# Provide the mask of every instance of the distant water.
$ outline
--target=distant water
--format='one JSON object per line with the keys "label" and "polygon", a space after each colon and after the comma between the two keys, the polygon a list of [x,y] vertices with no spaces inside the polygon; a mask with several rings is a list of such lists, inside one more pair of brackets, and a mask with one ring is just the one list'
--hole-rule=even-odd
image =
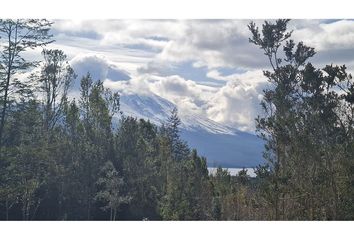
{"label": "distant water", "polygon": [[[230,173],[231,177],[232,176],[238,175],[236,174],[241,171],[243,168],[224,168],[222,169],[227,169]],[[245,168],[247,170],[247,174],[251,177],[256,177],[256,175],[253,168]],[[208,167],[209,174],[215,174],[217,170],[217,168],[213,167]]]}

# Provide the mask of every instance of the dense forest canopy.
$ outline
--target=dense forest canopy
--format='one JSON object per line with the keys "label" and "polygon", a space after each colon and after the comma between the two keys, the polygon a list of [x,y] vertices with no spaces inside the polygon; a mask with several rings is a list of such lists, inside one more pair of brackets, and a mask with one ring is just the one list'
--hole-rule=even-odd
{"label": "dense forest canopy", "polygon": [[[180,122],[177,109],[172,111],[169,119],[161,127],[144,120],[126,116],[120,111],[119,94],[104,87],[102,81],[92,78],[89,73],[79,80],[69,64],[66,54],[61,50],[49,49],[54,37],[49,33],[53,22],[37,19],[0,20],[1,53],[0,63],[0,219],[5,220],[337,220],[354,220],[353,196],[354,146],[354,83],[345,66],[327,65],[318,70],[309,60],[315,55],[315,50],[301,42],[295,43],[291,38],[292,32],[287,30],[288,20],[266,21],[260,30],[253,22],[248,25],[250,32],[250,43],[258,46],[268,60],[271,68],[263,73],[272,86],[265,90],[261,105],[263,112],[256,120],[258,135],[266,141],[264,156],[268,163],[255,168],[256,177],[251,178],[245,169],[233,177],[226,169],[218,168],[214,175],[209,175],[205,160],[180,137],[179,128]],[[42,47],[42,62],[27,61],[23,56],[25,51]],[[80,81],[80,98],[70,99],[70,88],[74,81]],[[24,73],[32,73],[24,80],[17,77]],[[112,124],[113,117],[119,119],[119,124]]]}

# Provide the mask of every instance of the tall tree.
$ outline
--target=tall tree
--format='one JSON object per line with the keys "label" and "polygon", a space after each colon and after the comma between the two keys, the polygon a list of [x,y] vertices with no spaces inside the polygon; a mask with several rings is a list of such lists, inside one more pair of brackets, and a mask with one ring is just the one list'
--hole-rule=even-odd
{"label": "tall tree", "polygon": [[[265,114],[257,119],[257,130],[266,141],[265,158],[269,161],[272,177],[268,178],[273,186],[273,195],[271,205],[274,210],[273,219],[287,219],[291,218],[302,219],[339,219],[339,203],[346,194],[346,192],[353,192],[344,184],[342,179],[348,179],[348,166],[353,163],[350,150],[342,146],[352,145],[352,138],[345,133],[352,131],[354,125],[350,120],[354,103],[351,102],[353,83],[351,75],[347,73],[345,66],[338,66],[328,65],[321,69],[317,69],[308,61],[315,53],[314,49],[305,45],[301,41],[297,44],[292,40],[290,40],[291,32],[287,32],[287,20],[280,19],[273,23],[267,21],[263,24],[261,33],[253,22],[248,26],[252,34],[250,42],[260,47],[268,58],[272,70],[263,72],[273,86],[264,91],[264,98],[261,104]],[[283,46],[283,52],[278,51]]]}
{"label": "tall tree", "polygon": [[44,110],[45,114],[44,117],[45,129],[50,130],[54,127],[60,117],[62,116],[63,112],[64,103],[66,100],[70,85],[75,79],[76,75],[73,70],[70,66],[67,61],[67,57],[63,51],[57,49],[53,50],[44,49],[42,53],[44,60],[43,66],[38,76],[34,76],[39,83],[39,88],[42,93],[44,97]]}
{"label": "tall tree", "polygon": [[113,144],[112,121],[113,115],[119,112],[119,97],[118,93],[112,93],[109,89],[105,89],[101,81],[94,82],[89,74],[81,78],[81,84],[80,109],[82,113],[82,124],[80,144],[81,152],[80,160],[82,165],[84,183],[87,219],[91,218],[94,201],[93,203],[97,188],[96,184],[100,167],[102,165],[107,161],[116,162],[115,158],[117,157],[114,152]]}
{"label": "tall tree", "polygon": [[44,46],[53,41],[49,40],[52,36],[48,33],[52,24],[50,21],[43,19],[19,19],[15,20],[9,19],[4,20],[0,20],[0,30],[1,44],[2,48],[0,58],[0,95],[1,104],[0,127],[0,154],[3,141],[5,120],[9,103],[12,101],[16,94],[28,94],[28,89],[25,83],[16,78],[15,74],[23,71],[34,65],[37,62],[25,60],[22,56],[25,51],[29,49],[33,49],[37,47]]}

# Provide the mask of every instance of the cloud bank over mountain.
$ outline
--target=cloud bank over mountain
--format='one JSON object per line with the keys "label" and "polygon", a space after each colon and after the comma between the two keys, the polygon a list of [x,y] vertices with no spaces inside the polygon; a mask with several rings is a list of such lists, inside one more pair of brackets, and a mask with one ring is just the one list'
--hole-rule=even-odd
{"label": "cloud bank over mountain", "polygon": [[[57,20],[54,25],[54,34],[58,37],[54,46],[70,53],[70,62],[78,74],[82,75],[89,71],[94,78],[103,80],[106,86],[125,94],[154,94],[166,99],[176,105],[180,109],[180,114],[189,115],[198,114],[222,124],[230,125],[241,130],[250,131],[255,130],[254,119],[260,112],[259,104],[263,94],[262,90],[269,86],[261,71],[268,68],[268,63],[266,58],[259,49],[249,43],[248,39],[250,35],[247,26],[250,20]],[[307,44],[316,48],[317,52],[313,63],[321,66],[325,63],[341,64],[346,63],[350,71],[354,68],[354,61],[352,57],[354,50],[354,22],[347,20],[295,20],[290,23],[289,30],[294,30],[293,37],[296,41],[302,40]],[[264,21],[257,20],[258,25]]]}

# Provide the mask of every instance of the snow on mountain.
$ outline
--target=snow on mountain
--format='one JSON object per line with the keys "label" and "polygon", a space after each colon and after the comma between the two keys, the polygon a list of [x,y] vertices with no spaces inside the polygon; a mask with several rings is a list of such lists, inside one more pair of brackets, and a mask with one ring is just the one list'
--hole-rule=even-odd
{"label": "snow on mountain", "polygon": [[188,130],[193,132],[203,130],[210,133],[217,134],[225,134],[234,135],[239,131],[237,130],[232,128],[221,124],[214,121],[210,119],[196,115],[197,114],[190,114],[186,115],[182,115],[180,116],[182,124],[181,123],[181,128],[185,130]]}
{"label": "snow on mountain", "polygon": [[120,106],[122,111],[124,115],[131,116],[148,120],[153,123],[157,125],[161,125],[163,121],[167,119],[170,113],[174,106],[174,104],[165,99],[162,98],[156,95],[146,95],[140,94],[142,95],[134,94],[120,94]]}
{"label": "snow on mountain", "polygon": [[[153,123],[159,125],[165,121],[170,115],[172,110],[175,106],[174,104],[167,100],[154,94],[147,95],[129,94],[121,94],[120,99],[121,109],[125,115],[129,116],[133,116],[138,118],[149,119]],[[216,134],[235,134],[236,130],[230,127],[225,126],[207,118],[194,114],[184,114],[178,113],[181,120],[181,128],[185,130],[193,131],[197,131],[201,130]]]}
{"label": "snow on mountain", "polygon": [[[263,162],[262,155],[263,143],[258,137],[251,133],[243,132],[231,127],[223,125],[205,117],[194,114],[184,114],[180,114],[181,124],[181,135],[183,139],[187,141],[190,146],[197,149],[200,154],[208,158],[208,166],[213,167],[221,166],[224,167],[253,167]],[[175,105],[169,101],[163,98],[153,94],[148,95],[128,94],[121,94],[120,98],[121,110],[127,116],[131,116],[148,120],[157,125],[161,125],[170,115],[171,111]]]}

